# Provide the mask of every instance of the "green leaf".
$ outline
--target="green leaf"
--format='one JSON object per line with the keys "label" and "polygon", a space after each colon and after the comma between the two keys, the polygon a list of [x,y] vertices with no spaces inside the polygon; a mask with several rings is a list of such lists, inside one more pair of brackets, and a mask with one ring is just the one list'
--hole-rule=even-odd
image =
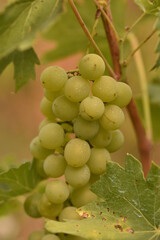
{"label": "green leaf", "polygon": [[[72,9],[68,2],[65,6],[65,13],[59,19],[44,36],[45,39],[56,42],[56,47],[43,56],[44,61],[51,61],[66,57],[75,53],[81,52],[85,52],[88,46],[88,39],[74,14]],[[95,1],[88,0],[86,1],[74,1],[79,12],[82,18],[91,33],[95,20],[96,8],[94,2]],[[125,10],[126,2],[125,0],[119,1],[111,1],[111,5],[115,27],[120,34],[122,33],[122,29],[124,29]],[[97,44],[107,58],[111,65],[111,59],[108,44],[104,30],[102,22],[100,17],[96,30],[96,34],[94,38]],[[92,52],[96,51],[91,47],[90,50]]]}
{"label": "green leaf", "polygon": [[14,70],[15,86],[16,91],[18,90],[31,79],[35,79],[35,64],[40,64],[39,60],[36,54],[32,48],[29,49],[24,51],[20,51],[16,50],[7,56],[1,59],[0,62],[0,73],[4,70],[7,65],[13,62],[14,66]]}
{"label": "green leaf", "polygon": [[157,14],[160,10],[160,0],[135,0],[135,3],[140,6],[143,11],[150,14]]}
{"label": "green leaf", "polygon": [[49,221],[46,224],[46,229],[51,233],[60,232],[80,236],[90,240],[120,240],[127,240],[134,239],[138,240],[147,239],[158,240],[160,237],[160,232],[159,228],[160,222],[160,168],[153,163],[149,174],[146,180],[144,178],[142,167],[140,162],[129,154],[126,158],[125,170],[116,163],[110,161],[107,165],[107,172],[92,186],[91,190],[100,197],[100,201],[91,203],[83,207],[78,210],[81,216],[83,216],[85,219],[78,221],[69,221],[65,222]]}
{"label": "green leaf", "polygon": [[37,32],[41,31],[49,26],[55,19],[61,11],[62,5],[63,0],[17,0],[8,6],[5,11],[0,14],[0,58],[5,57],[17,49],[27,49],[31,46]]}
{"label": "green leaf", "polygon": [[32,191],[41,179],[37,173],[35,169],[35,164],[33,160],[33,163],[29,162],[27,162],[21,165],[20,167],[16,168],[12,168],[8,171],[0,174],[0,204],[4,203],[6,201],[10,200],[11,198],[19,196],[29,192]]}

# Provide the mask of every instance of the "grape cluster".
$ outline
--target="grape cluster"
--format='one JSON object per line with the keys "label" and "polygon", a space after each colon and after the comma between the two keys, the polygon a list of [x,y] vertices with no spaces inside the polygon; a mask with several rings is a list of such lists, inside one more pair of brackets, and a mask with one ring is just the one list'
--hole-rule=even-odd
{"label": "grape cluster", "polygon": [[[35,217],[43,216],[50,219],[57,219],[62,222],[65,219],[82,219],[76,212],[76,208],[84,205],[96,199],[96,195],[90,191],[90,185],[100,177],[106,170],[106,163],[111,160],[110,153],[116,151],[122,146],[124,139],[122,132],[119,129],[124,121],[124,114],[122,108],[126,106],[130,101],[132,96],[132,92],[129,86],[122,82],[118,82],[110,76],[104,75],[105,69],[105,65],[103,59],[99,56],[95,54],[88,54],[81,59],[79,65],[79,70],[76,74],[68,75],[62,67],[55,66],[51,66],[45,69],[41,75],[41,83],[44,89],[44,96],[40,104],[40,109],[45,118],[41,123],[39,127],[39,135],[33,139],[30,145],[30,149],[36,163],[37,172],[44,178],[50,178],[41,190],[29,196],[25,202],[25,207],[26,211],[30,216]],[[52,238],[46,236],[41,239],[59,239],[58,235]],[[67,239],[67,236],[60,236],[61,239]],[[65,180],[58,178],[64,175]],[[73,239],[83,239],[74,237]]]}

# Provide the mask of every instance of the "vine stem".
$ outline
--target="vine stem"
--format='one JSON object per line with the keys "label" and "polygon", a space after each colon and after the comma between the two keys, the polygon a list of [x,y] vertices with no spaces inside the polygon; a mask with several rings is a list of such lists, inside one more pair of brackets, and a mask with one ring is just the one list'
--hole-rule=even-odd
{"label": "vine stem", "polygon": [[108,62],[99,48],[91,35],[88,29],[78,11],[78,10],[75,5],[73,0],[69,0],[69,2],[75,15],[77,18],[77,19],[81,26],[88,38],[91,43],[95,49],[98,54],[102,57],[108,70],[111,75],[112,76],[116,78],[116,74],[115,73]]}
{"label": "vine stem", "polygon": [[[151,155],[150,157],[151,151],[151,143],[149,139],[147,137],[139,115],[136,106],[134,99],[132,97],[131,101],[127,107],[127,109],[131,119],[136,135],[138,144],[138,147],[142,164],[144,173],[144,176],[147,176],[148,173],[151,165]],[[118,43],[114,32],[102,14],[102,18],[104,27],[110,48],[114,66],[114,70],[119,79],[116,80],[120,80],[122,73],[122,69],[120,63],[120,52]],[[110,8],[109,0],[106,0],[106,6],[104,10],[112,22],[112,16]]]}
{"label": "vine stem", "polygon": [[[147,77],[145,72],[144,63],[143,63],[141,51],[138,51],[134,56],[136,66],[138,74],[139,74],[139,79],[141,90],[142,96],[142,100],[144,112],[144,116],[146,125],[146,134],[149,140],[152,141],[152,127],[151,116],[149,100],[147,84]],[[133,33],[131,33],[128,38],[133,49],[138,45],[138,41],[136,37]]]}
{"label": "vine stem", "polygon": [[135,54],[148,40],[155,34],[157,30],[156,29],[152,29],[154,30],[147,36],[148,37],[144,39],[131,53],[127,58],[126,63],[127,65],[129,63],[131,59]]}

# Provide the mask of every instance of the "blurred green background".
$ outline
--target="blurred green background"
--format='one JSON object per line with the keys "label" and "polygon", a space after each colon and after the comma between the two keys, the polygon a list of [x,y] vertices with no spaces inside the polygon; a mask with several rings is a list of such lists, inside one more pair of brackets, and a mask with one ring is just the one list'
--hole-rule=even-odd
{"label": "blurred green background", "polygon": [[[37,135],[38,131],[38,127],[43,118],[39,107],[43,92],[39,79],[42,71],[47,65],[43,64],[40,66],[36,67],[36,80],[30,82],[22,88],[19,92],[15,93],[14,89],[13,70],[13,66],[9,65],[0,77],[0,166],[6,169],[10,166],[16,166],[26,160],[31,160],[31,155],[29,149],[29,145],[33,137]],[[27,240],[29,233],[36,229],[40,229],[43,223],[43,220],[36,220],[32,219],[25,214],[21,206],[19,211],[9,216],[0,218],[0,240]],[[130,120],[126,111],[125,110],[126,120],[122,128],[125,138],[125,145],[116,153],[112,154],[113,160],[118,162],[123,165],[125,160],[126,153],[132,154],[136,157],[139,158],[137,147],[136,137]],[[151,72],[150,70],[154,63],[156,58],[154,51],[157,41],[157,35],[155,35],[150,41],[146,43],[142,49],[143,58],[148,82],[151,82],[157,72]],[[129,82],[132,87],[134,96],[137,96],[141,95],[139,84],[139,81],[134,62],[132,61],[127,71],[128,78]],[[127,6],[126,17],[125,15],[126,26],[130,26],[141,13],[140,9],[134,4],[132,0],[128,0]],[[140,25],[134,29],[139,41],[143,39],[147,36],[148,30],[152,28],[153,20],[150,16],[142,20]],[[64,68],[65,70],[74,69],[83,53],[79,53],[58,61],[50,63],[51,64],[58,65]],[[41,37],[37,37],[34,48],[40,58],[47,51],[53,47],[54,42],[44,41]],[[160,165],[160,143],[153,143],[152,160]],[[0,8],[1,10],[7,1],[0,0]],[[118,14],[119,9],[116,9],[116,3],[114,11]]]}

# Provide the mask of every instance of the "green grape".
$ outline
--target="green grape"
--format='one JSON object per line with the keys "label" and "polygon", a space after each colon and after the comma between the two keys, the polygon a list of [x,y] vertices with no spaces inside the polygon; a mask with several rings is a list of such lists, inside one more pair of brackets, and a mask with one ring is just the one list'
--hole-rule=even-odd
{"label": "green grape", "polygon": [[24,207],[25,211],[30,217],[35,218],[40,218],[41,216],[38,210],[37,205],[38,205],[41,194],[39,193],[34,193],[30,195],[26,198],[26,199],[24,203]]}
{"label": "green grape", "polygon": [[47,176],[55,178],[59,177],[63,175],[66,167],[66,162],[63,156],[64,155],[56,154],[51,154],[53,155],[49,155],[44,161],[44,166],[43,164],[44,169],[44,173],[45,172]]}
{"label": "green grape", "polygon": [[74,132],[76,135],[78,137],[82,139],[88,140],[94,137],[97,133],[99,129],[99,125],[98,121],[88,121],[79,116],[79,118],[78,116],[74,122]]}
{"label": "green grape", "polygon": [[90,148],[89,144],[85,141],[81,139],[77,138],[73,138],[75,139],[72,139],[67,143],[65,147],[64,154],[65,159],[68,164],[69,165],[73,167],[80,167],[84,165],[88,160],[90,156]]}
{"label": "green grape", "polygon": [[104,105],[102,101],[102,100],[97,97],[93,96],[91,96],[86,98],[81,102],[80,107],[80,113],[81,117],[85,119],[85,120],[92,121],[99,119],[103,114],[104,112]]}
{"label": "green grape", "polygon": [[79,220],[81,219],[80,215],[76,212],[76,208],[72,206],[67,206],[69,207],[65,207],[61,212],[59,216],[59,221],[65,221],[65,219],[75,220]]}
{"label": "green grape", "polygon": [[117,97],[110,103],[116,105],[122,108],[128,105],[131,100],[132,96],[132,91],[129,85],[125,83],[121,82],[117,82]]}
{"label": "green grape", "polygon": [[48,67],[42,72],[41,77],[41,82],[44,88],[48,89],[48,90],[56,92],[56,91],[60,91],[63,87],[68,78],[67,74],[64,69],[58,66],[52,66]]}
{"label": "green grape", "polygon": [[110,152],[114,152],[120,149],[124,142],[124,138],[123,133],[119,130],[114,130],[116,131],[112,131],[112,139],[110,143],[107,147],[107,150]]}
{"label": "green grape", "polygon": [[48,124],[42,128],[41,129],[39,133],[39,139],[42,146],[48,149],[55,149],[62,146],[64,142],[64,131],[62,127],[59,124],[55,123],[50,123]]}
{"label": "green grape", "polygon": [[91,155],[89,161],[88,160],[87,164],[91,172],[92,173],[98,175],[103,174],[106,170],[106,166],[107,162],[111,160],[111,158],[109,152],[104,148],[92,148],[91,151]]}
{"label": "green grape", "polygon": [[49,123],[51,123],[56,122],[51,120],[50,120],[46,118],[44,120],[43,119],[39,125],[39,130],[43,127]]}
{"label": "green grape", "polygon": [[39,137],[36,137],[31,141],[30,146],[30,150],[33,157],[37,159],[45,159],[46,157],[52,153],[53,153],[53,151],[45,148],[42,146],[41,146],[40,142]]}
{"label": "green grape", "polygon": [[79,69],[80,73],[85,79],[94,80],[98,78],[104,74],[105,68],[105,64],[103,60],[99,55],[93,54],[87,54],[81,59],[79,65]]}
{"label": "green grape", "polygon": [[109,130],[115,130],[119,128],[120,128],[124,121],[124,114],[121,108],[115,105],[112,105],[110,104],[105,106],[105,110],[103,115],[101,119],[100,118],[100,123],[104,129]]}
{"label": "green grape", "polygon": [[104,102],[108,102],[112,101],[116,98],[117,94],[117,84],[116,80],[111,77],[107,76],[102,76],[93,83],[92,87],[92,91],[93,95],[99,98]]}
{"label": "green grape", "polygon": [[45,234],[47,235],[43,236],[41,240],[60,240],[60,239],[57,235],[53,234]]}
{"label": "green grape", "polygon": [[44,88],[44,95],[48,100],[52,102],[58,97],[64,94],[63,91],[64,93],[63,89],[59,91],[53,92],[55,91],[51,91],[49,90]]}
{"label": "green grape", "polygon": [[36,171],[39,175],[39,176],[43,178],[47,178],[47,176],[44,171],[43,167],[44,161],[44,159],[34,159],[35,163],[35,167]]}
{"label": "green grape", "polygon": [[56,98],[54,102],[53,101],[52,109],[55,115],[62,120],[66,121],[70,121],[77,117],[79,112],[79,103],[72,102],[69,100],[64,96],[59,96],[61,97]]}
{"label": "green grape", "polygon": [[64,130],[66,133],[70,133],[73,132],[73,126],[71,124],[67,123],[62,123],[61,125]]}
{"label": "green grape", "polygon": [[112,136],[111,132],[104,129],[100,126],[99,130],[95,136],[91,139],[89,141],[92,146],[99,147],[103,147],[101,148],[107,147],[110,142],[111,142]]}
{"label": "green grape", "polygon": [[89,95],[90,91],[90,85],[89,81],[85,79],[80,76],[76,76],[72,77],[67,81],[65,85],[64,92],[65,96],[71,101],[75,102],[79,102],[81,101]]}
{"label": "green grape", "polygon": [[77,168],[77,167],[75,168],[68,165],[66,168],[65,173],[65,177],[67,182],[73,187],[78,188],[83,186],[88,183],[88,182],[90,178],[90,171],[87,165],[85,165],[81,167]]}
{"label": "green grape", "polygon": [[66,183],[61,180],[54,180],[49,182],[48,182],[46,186],[45,192],[47,197],[50,202],[57,204],[63,203],[68,198],[69,194],[69,189]]}
{"label": "green grape", "polygon": [[44,231],[34,231],[36,232],[32,232],[29,237],[28,240],[41,240],[44,235]]}
{"label": "green grape", "polygon": [[41,101],[40,105],[40,109],[43,115],[47,117],[49,119],[55,122],[56,122],[56,117],[53,112],[52,109],[52,102],[50,102],[47,98],[43,97],[43,99]]}
{"label": "green grape", "polygon": [[75,188],[72,192],[70,196],[71,201],[74,206],[78,208],[83,206],[91,202],[96,200],[97,198],[97,196],[88,188],[90,187],[89,184],[86,185],[80,188]]}
{"label": "green grape", "polygon": [[41,215],[41,216],[51,219],[56,220],[54,219],[58,216],[62,209],[63,208],[63,204],[62,203],[58,204],[51,203],[48,199],[45,194],[43,194],[40,199],[38,206],[37,206],[39,211]]}

